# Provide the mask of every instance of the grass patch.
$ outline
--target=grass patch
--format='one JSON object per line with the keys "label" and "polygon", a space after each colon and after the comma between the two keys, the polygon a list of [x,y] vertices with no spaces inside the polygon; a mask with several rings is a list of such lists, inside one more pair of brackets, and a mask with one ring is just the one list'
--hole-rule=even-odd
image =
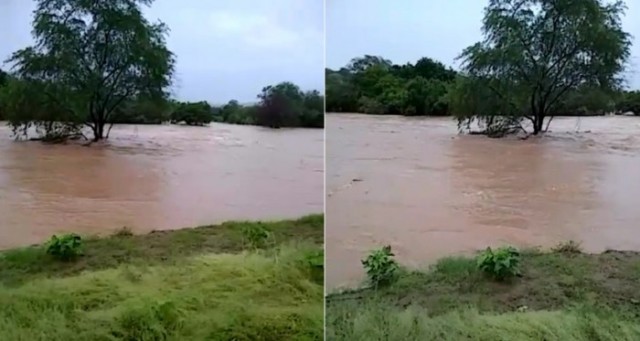
{"label": "grass patch", "polygon": [[44,246],[34,246],[7,250],[0,252],[0,283],[7,286],[18,285],[30,280],[46,277],[61,277],[74,275],[83,272],[117,267],[122,264],[145,265],[171,264],[184,258],[205,253],[239,253],[248,248],[245,235],[248,230],[266,230],[276,242],[285,244],[292,241],[307,241],[319,245],[323,243],[323,229],[324,219],[323,215],[309,215],[296,220],[290,220],[270,222],[229,222],[217,225],[166,231],[157,231],[142,235],[133,235],[125,229],[116,231],[112,236],[83,238],[83,255],[72,262],[60,262],[46,254]]}
{"label": "grass patch", "polygon": [[[145,266],[122,264],[114,268],[89,272],[63,278],[35,279],[18,287],[0,287],[0,340],[275,340],[321,340],[323,336],[323,287],[312,279],[309,257],[321,251],[320,244],[281,245],[277,249],[225,254],[206,254],[181,258],[172,263]],[[19,259],[28,259],[33,254],[27,253]]]}
{"label": "grass patch", "polygon": [[[406,339],[473,340],[631,340],[640,339],[637,328],[630,321],[640,317],[640,291],[636,289],[640,274],[640,253],[613,251],[597,254],[578,253],[573,246],[549,252],[530,250],[521,252],[518,267],[520,275],[505,282],[496,281],[482,272],[478,267],[475,259],[463,257],[451,257],[440,260],[427,271],[414,271],[402,270],[397,281],[389,286],[376,289],[363,288],[327,295],[327,328],[329,340],[401,340]],[[586,313],[575,306],[594,306],[615,307],[611,314],[602,316],[592,309]],[[562,323],[553,323],[545,330],[544,320],[564,320],[570,327],[565,331]],[[594,330],[584,323],[592,321],[598,330]],[[601,326],[608,323],[617,327]],[[465,319],[469,319],[469,325],[465,325]]]}
{"label": "grass patch", "polygon": [[327,340],[351,340],[355,341],[386,340],[390,341],[419,340],[467,340],[490,341],[498,340],[511,341],[568,340],[591,340],[634,341],[640,339],[640,325],[634,320],[618,315],[614,312],[587,307],[574,308],[561,311],[512,312],[503,314],[481,313],[471,308],[452,311],[442,315],[431,317],[425,314],[422,308],[410,308],[405,309],[383,306],[374,302],[355,312],[345,306],[327,315]]}

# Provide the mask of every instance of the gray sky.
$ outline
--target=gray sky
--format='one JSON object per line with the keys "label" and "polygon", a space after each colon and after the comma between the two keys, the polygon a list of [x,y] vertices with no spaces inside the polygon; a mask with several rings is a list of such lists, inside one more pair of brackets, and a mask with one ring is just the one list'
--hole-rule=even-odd
{"label": "gray sky", "polygon": [[[177,69],[174,91],[177,97],[184,100],[206,100],[218,104],[234,99],[244,102],[253,102],[263,86],[275,84],[282,81],[292,81],[305,90],[324,89],[324,5],[322,0],[157,0],[146,12],[147,18],[153,21],[160,19],[172,29],[167,44],[177,56]],[[35,6],[34,1],[22,0],[0,0],[0,60],[4,61],[10,53],[31,43],[31,13]]]}
{"label": "gray sky", "polygon": [[[457,64],[454,60],[464,48],[482,39],[480,30],[483,12],[488,0],[404,0],[400,1],[384,0],[326,0],[326,60],[327,66],[334,69],[346,65],[351,58],[366,54],[382,56],[396,63],[414,62],[421,57],[427,56],[457,68]],[[628,8],[623,24],[625,29],[635,37],[628,75],[629,85],[634,88],[640,88],[640,25],[640,0],[626,0]]]}

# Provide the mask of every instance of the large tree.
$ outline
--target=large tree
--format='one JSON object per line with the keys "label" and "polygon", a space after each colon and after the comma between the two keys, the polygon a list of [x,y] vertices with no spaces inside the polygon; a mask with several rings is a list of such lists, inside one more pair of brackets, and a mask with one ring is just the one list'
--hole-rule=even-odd
{"label": "large tree", "polygon": [[[95,141],[108,137],[107,125],[113,124],[114,113],[130,99],[139,97],[150,98],[166,98],[174,67],[174,55],[167,49],[165,39],[168,29],[162,22],[151,23],[142,15],[141,6],[151,4],[154,0],[38,0],[33,22],[33,33],[35,45],[14,52],[7,62],[13,64],[16,75],[24,81],[38,86],[47,99],[57,107],[63,109],[64,113],[54,118],[58,123],[82,124],[91,128]],[[21,116],[12,122],[19,125],[40,123],[38,117]]]}
{"label": "large tree", "polygon": [[[461,55],[463,62],[463,69],[468,76],[475,78],[491,90],[491,103],[500,100],[511,107],[500,112],[481,111],[475,110],[476,116],[492,122],[492,116],[508,113],[531,122],[534,134],[542,132],[547,118],[557,110],[566,94],[581,88],[600,89],[607,91],[619,89],[622,82],[621,74],[628,58],[631,43],[629,34],[623,31],[620,21],[625,9],[622,0],[608,3],[598,0],[491,0],[485,10],[483,24],[484,40],[465,49]],[[482,108],[494,108],[494,105],[487,105]]]}

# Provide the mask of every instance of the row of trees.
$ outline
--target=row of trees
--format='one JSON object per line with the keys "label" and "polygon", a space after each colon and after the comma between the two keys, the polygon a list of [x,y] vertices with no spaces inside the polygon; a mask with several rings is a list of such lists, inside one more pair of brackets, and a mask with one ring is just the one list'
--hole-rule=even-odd
{"label": "row of trees", "polygon": [[258,96],[259,101],[254,104],[242,104],[233,99],[223,106],[213,106],[206,101],[194,102],[182,102],[174,100],[150,102],[150,101],[132,99],[119,108],[114,114],[113,123],[156,124],[167,122],[174,124],[199,125],[205,125],[211,122],[216,122],[247,125],[260,125],[274,128],[287,127],[299,127],[322,128],[324,124],[324,97],[317,90],[309,91],[303,91],[296,85],[290,82],[283,82],[273,86],[265,87]]}
{"label": "row of trees", "polygon": [[595,115],[610,112],[633,112],[640,115],[640,92],[623,90],[623,74],[630,52],[631,36],[622,30],[621,19],[625,9],[623,1],[606,2],[598,0],[491,0],[486,8],[482,28],[485,39],[465,49],[460,56],[461,70],[457,72],[432,59],[422,58],[414,64],[396,65],[381,57],[369,56],[354,59],[345,67],[339,70],[326,70],[327,88],[327,110],[338,112],[362,112],[374,114],[433,115],[455,115],[462,130],[473,122],[479,122],[486,133],[497,136],[524,130],[523,123],[529,123],[534,134],[544,131],[553,115]]}
{"label": "row of trees", "polygon": [[162,22],[151,23],[142,14],[142,6],[150,6],[154,0],[121,0],[99,1],[71,0],[36,0],[33,23],[33,35],[35,44],[14,52],[6,62],[12,66],[11,73],[0,72],[0,115],[8,121],[17,137],[26,136],[26,132],[33,126],[42,139],[59,140],[83,136],[83,128],[91,128],[93,142],[107,138],[112,124],[125,122],[158,123],[166,121],[199,125],[215,120],[264,125],[270,127],[303,126],[321,127],[323,123],[323,99],[318,92],[302,92],[296,85],[287,82],[264,88],[259,97],[260,101],[256,106],[244,107],[234,102],[222,108],[214,108],[206,103],[178,103],[170,99],[169,90],[172,82],[176,58],[166,45],[168,27]]}

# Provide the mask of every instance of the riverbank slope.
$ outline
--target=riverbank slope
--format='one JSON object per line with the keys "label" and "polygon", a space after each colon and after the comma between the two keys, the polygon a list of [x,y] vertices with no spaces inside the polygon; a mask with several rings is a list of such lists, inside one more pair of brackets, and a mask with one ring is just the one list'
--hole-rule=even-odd
{"label": "riverbank slope", "polygon": [[521,275],[506,282],[496,282],[479,271],[475,259],[462,257],[443,258],[427,271],[402,270],[398,280],[390,286],[377,289],[366,288],[331,294],[327,298],[327,340],[573,340],[640,340],[640,325],[636,322],[640,314],[640,291],[636,290],[640,277],[640,254],[636,252],[609,251],[601,254],[585,254],[571,247],[548,252],[529,250],[521,254]]}
{"label": "riverbank slope", "polygon": [[134,235],[125,229],[107,237],[84,238],[81,255],[73,261],[63,261],[52,258],[41,245],[0,252],[0,340],[282,340],[286,339],[307,340],[321,339],[323,334],[323,215],[311,215],[295,220],[272,222],[231,222],[218,225]]}

